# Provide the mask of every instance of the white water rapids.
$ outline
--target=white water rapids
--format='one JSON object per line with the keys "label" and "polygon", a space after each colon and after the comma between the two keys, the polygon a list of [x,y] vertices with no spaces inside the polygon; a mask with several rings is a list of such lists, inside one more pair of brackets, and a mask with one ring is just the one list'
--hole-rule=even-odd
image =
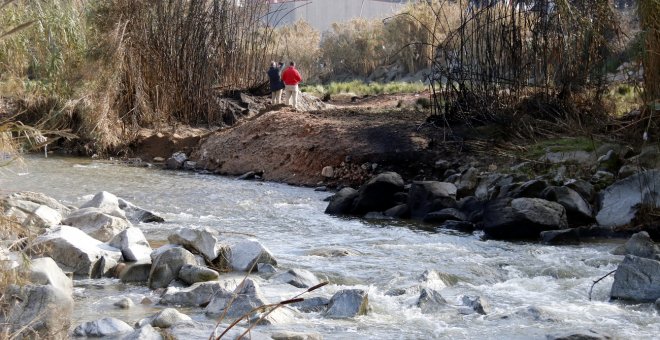
{"label": "white water rapids", "polygon": [[[323,213],[327,203],[321,200],[330,194],[281,184],[241,181],[219,176],[128,167],[83,159],[30,157],[21,165],[0,173],[1,192],[28,191],[42,192],[69,204],[78,205],[103,189],[165,217],[165,224],[139,224],[150,241],[164,241],[170,231],[181,226],[202,226],[228,231],[252,234],[274,254],[280,268],[306,268],[331,284],[312,294],[329,297],[339,289],[360,288],[368,291],[370,307],[368,315],[349,320],[330,320],[318,313],[300,314],[288,323],[271,326],[258,326],[257,331],[268,334],[278,330],[286,330],[321,333],[325,339],[515,339],[544,338],[548,334],[589,329],[621,339],[656,338],[660,332],[659,314],[650,304],[628,304],[608,301],[613,277],[606,278],[595,286],[592,301],[587,300],[592,282],[616,268],[622,257],[609,254],[616,242],[589,243],[578,246],[546,246],[533,243],[517,243],[481,240],[479,236],[431,229],[393,221],[369,221],[328,216]],[[131,324],[163,307],[139,305],[139,301],[146,296],[157,302],[156,294],[143,286],[121,284],[116,279],[76,281],[76,308],[74,325],[106,316],[114,316]],[[440,313],[424,314],[415,305],[419,292],[419,276],[426,270],[435,270],[446,275],[453,284],[445,288],[442,282],[426,282],[439,291],[452,307]],[[208,338],[215,322],[205,317],[201,308],[180,309],[204,325],[178,336],[182,338]],[[459,313],[462,295],[480,296],[490,303],[491,312],[487,315]],[[265,295],[273,301],[290,298],[301,290],[259,279]],[[133,309],[121,310],[111,306],[120,296],[130,296],[138,305]],[[350,256],[328,257],[313,255],[319,249],[346,249]],[[403,296],[389,296],[385,294],[389,289],[410,288]]]}

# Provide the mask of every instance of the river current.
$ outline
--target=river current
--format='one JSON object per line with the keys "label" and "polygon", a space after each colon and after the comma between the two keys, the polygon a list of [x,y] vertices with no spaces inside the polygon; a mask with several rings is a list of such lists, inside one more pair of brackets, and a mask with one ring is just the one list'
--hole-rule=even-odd
{"label": "river current", "polygon": [[[266,335],[278,330],[318,332],[326,339],[542,339],[548,334],[592,330],[617,338],[630,339],[654,338],[660,334],[660,317],[650,304],[628,304],[608,301],[613,276],[600,281],[594,288],[591,302],[587,296],[593,282],[614,269],[623,257],[609,254],[620,242],[598,242],[572,246],[546,246],[533,243],[515,243],[481,239],[479,234],[466,234],[392,221],[332,217],[324,214],[328,193],[276,183],[240,181],[228,177],[132,167],[85,159],[28,157],[23,163],[0,170],[0,192],[33,191],[42,192],[71,205],[79,205],[99,191],[109,191],[165,218],[166,223],[138,225],[153,244],[163,244],[171,231],[179,227],[207,227],[219,230],[253,235],[273,253],[280,268],[301,268],[309,270],[331,283],[311,295],[330,296],[340,289],[359,288],[369,292],[370,313],[350,320],[330,320],[317,313],[301,314],[289,322],[273,326],[260,326],[256,329]],[[138,304],[145,296],[157,301],[155,293],[142,286],[121,284],[115,279],[75,281],[76,308],[74,325],[107,316],[114,316],[130,324],[164,307]],[[439,290],[450,306],[446,311],[424,315],[415,304],[419,294],[420,276],[426,269],[443,273],[444,281],[422,283]],[[216,320],[205,318],[202,309],[181,309],[204,325],[177,335],[183,338],[208,338]],[[490,303],[489,315],[459,313],[462,295],[480,296]],[[273,284],[261,279],[261,285],[267,298],[273,301],[290,298],[300,291],[290,286]],[[135,308],[123,311],[112,306],[119,296],[130,296],[137,304]],[[318,256],[327,250],[340,250],[350,255],[336,257]],[[404,295],[391,296],[388,291],[405,288]]]}

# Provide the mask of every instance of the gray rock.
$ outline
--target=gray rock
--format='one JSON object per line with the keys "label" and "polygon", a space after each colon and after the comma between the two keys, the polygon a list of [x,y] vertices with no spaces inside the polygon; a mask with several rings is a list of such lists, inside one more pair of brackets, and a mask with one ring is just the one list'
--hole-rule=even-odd
{"label": "gray rock", "polygon": [[112,304],[115,306],[121,309],[128,309],[132,308],[134,304],[132,300],[130,298],[124,297]]}
{"label": "gray rock", "polygon": [[560,163],[575,163],[583,165],[590,165],[594,163],[596,159],[594,154],[583,150],[576,151],[549,152],[548,152],[538,160],[542,162],[547,162],[555,164]]}
{"label": "gray rock", "polygon": [[484,176],[480,179],[479,183],[475,189],[474,195],[477,199],[482,200],[488,200],[492,198],[494,192],[498,182],[505,176],[496,172],[492,174],[488,174]]}
{"label": "gray rock", "polygon": [[627,161],[628,164],[636,165],[643,168],[651,169],[660,167],[660,148],[656,145],[649,145],[642,149],[639,155],[629,158]]}
{"label": "gray rock", "polygon": [[565,186],[575,191],[583,198],[589,203],[594,203],[596,196],[596,191],[591,183],[584,180],[576,180],[572,179],[565,182]]}
{"label": "gray rock", "polygon": [[660,261],[653,260],[630,255],[626,255],[623,262],[618,267],[614,279],[610,295],[613,298],[643,302],[653,302],[660,298]]}
{"label": "gray rock", "polygon": [[23,200],[15,198],[0,199],[0,206],[5,215],[14,219],[20,224],[36,234],[40,234],[44,228],[48,228],[60,224],[62,219],[62,214],[58,211],[46,205],[33,202],[34,201]]}
{"label": "gray rock", "polygon": [[424,217],[423,221],[429,223],[442,223],[446,221],[464,221],[468,218],[462,212],[457,209],[453,208],[446,208],[439,211],[432,212],[428,214]]}
{"label": "gray rock", "polygon": [[243,316],[255,308],[264,305],[268,303],[263,296],[256,282],[248,278],[233,293],[223,289],[216,292],[207,306],[205,310],[207,316],[216,317],[225,313],[226,308],[226,318],[234,319]]}
{"label": "gray rock", "polygon": [[136,283],[147,283],[149,279],[149,274],[152,266],[150,262],[139,262],[135,263],[131,263],[124,266],[119,273],[118,277],[122,282],[127,283],[131,282]]}
{"label": "gray rock", "polygon": [[83,323],[74,329],[73,334],[80,337],[97,337],[116,336],[120,334],[134,331],[133,327],[132,327],[123,321],[112,317],[107,317],[97,320]]}
{"label": "gray rock", "polygon": [[321,312],[327,309],[327,307],[330,301],[328,298],[320,297],[315,297],[311,298],[305,298],[304,301],[298,302],[290,305],[293,307],[304,313],[317,312]]}
{"label": "gray rock", "polygon": [[330,202],[325,211],[326,214],[335,215],[342,215],[349,214],[352,209],[354,200],[358,197],[358,191],[349,187],[347,187],[342,189],[333,196],[332,197]]}
{"label": "gray rock", "polygon": [[121,340],[163,340],[163,336],[155,329],[150,325],[145,325],[139,328],[128,334],[122,337]]}
{"label": "gray rock", "polygon": [[441,210],[441,209],[455,207],[456,203],[455,201],[457,190],[456,186],[452,183],[429,181],[413,182],[410,189],[408,205],[410,209],[412,219],[423,219],[429,212]]}
{"label": "gray rock", "polygon": [[121,218],[126,218],[125,214],[119,207],[119,198],[113,194],[105,191],[103,191],[98,193],[90,200],[80,206],[80,209],[92,208],[96,208],[98,212],[104,213],[110,215]]}
{"label": "gray rock", "polygon": [[140,327],[147,325],[160,328],[169,328],[175,325],[180,324],[186,324],[193,323],[192,319],[187,315],[184,314],[173,308],[167,308],[154,315],[144,319],[138,321],[137,325]]}
{"label": "gray rock", "polygon": [[640,257],[649,259],[658,260],[658,256],[660,253],[660,247],[656,245],[647,232],[643,231],[632,235],[630,239],[621,247],[621,251],[620,251],[615,254],[620,255],[632,255]]}
{"label": "gray rock", "polygon": [[467,233],[471,233],[475,230],[475,226],[473,223],[466,221],[445,221],[445,222],[438,226],[437,227],[437,228],[442,229],[447,229],[454,230]]}
{"label": "gray rock", "polygon": [[174,305],[188,307],[193,307],[206,306],[218,291],[225,290],[220,282],[200,282],[192,285],[190,287],[184,288],[169,287],[160,299],[160,304],[167,305]]}
{"label": "gray rock", "polygon": [[119,263],[117,259],[104,255],[97,261],[93,268],[91,278],[97,279],[103,277],[111,277],[116,274],[115,269]]}
{"label": "gray rock", "polygon": [[352,213],[358,215],[373,211],[384,211],[396,205],[394,194],[404,191],[404,183],[402,177],[398,174],[394,172],[384,172],[373,177],[366,183],[360,187],[357,198],[354,201]]}
{"label": "gray rock", "polygon": [[52,209],[57,211],[62,217],[66,217],[71,212],[70,208],[62,204],[57,200],[42,193],[33,192],[29,192],[19,192],[10,194],[8,198],[13,200],[26,201],[46,206]]}
{"label": "gray rock", "polygon": [[505,195],[500,195],[501,198],[505,197],[518,198],[539,198],[543,197],[542,192],[548,188],[548,182],[541,180],[530,180],[522,184],[510,192]]}
{"label": "gray rock", "polygon": [[104,242],[108,242],[115,236],[124,230],[132,226],[130,222],[124,218],[105,213],[101,208],[88,207],[77,210],[71,213],[67,218],[62,221],[62,224],[78,228],[92,237]]}
{"label": "gray rock", "polygon": [[213,281],[218,280],[220,276],[218,272],[212,269],[206,267],[188,264],[184,264],[181,268],[178,274],[179,279],[186,283],[190,285],[200,282]]}
{"label": "gray rock", "polygon": [[198,262],[194,255],[182,247],[173,247],[157,253],[152,258],[152,264],[148,281],[148,286],[153,289],[167,287],[172,281],[178,277],[179,270],[186,264],[196,265]]}
{"label": "gray rock", "polygon": [[352,318],[359,315],[363,315],[367,314],[368,308],[368,295],[364,290],[356,289],[346,289],[338,292],[333,295],[328,304],[328,308],[324,315],[329,318]]}
{"label": "gray rock", "polygon": [[387,210],[382,213],[386,216],[399,219],[400,218],[405,218],[410,215],[409,214],[409,209],[407,204],[399,204]]}
{"label": "gray rock", "polygon": [[256,178],[257,174],[255,171],[250,171],[248,172],[247,172],[238,177],[237,176],[237,180],[251,180]]}
{"label": "gray rock", "polygon": [[460,176],[459,180],[455,183],[457,190],[457,197],[464,197],[473,195],[479,181],[479,172],[477,168],[471,167],[463,172]]}
{"label": "gray rock", "polygon": [[274,340],[322,340],[323,338],[320,333],[306,333],[287,331],[279,331],[272,334],[271,337]]}
{"label": "gray rock", "polygon": [[570,228],[572,229],[556,230],[544,231],[540,233],[540,237],[543,244],[554,245],[559,245],[580,244],[580,232],[578,228]]}
{"label": "gray rock", "polygon": [[322,176],[326,178],[330,178],[334,177],[334,168],[331,166],[326,166],[322,169],[321,174]]}
{"label": "gray rock", "polygon": [[480,314],[485,315],[490,313],[490,306],[488,302],[484,299],[482,297],[478,297],[472,298],[468,296],[463,296],[461,300],[463,304],[470,308],[475,312]]}
{"label": "gray rock", "polygon": [[73,282],[59,267],[53,259],[49,257],[45,257],[41,258],[37,258],[30,261],[29,269],[29,276],[31,284],[37,284],[44,285],[49,284],[57,288],[70,295],[73,293]]}
{"label": "gray rock", "polygon": [[177,229],[174,233],[168,236],[168,241],[173,244],[180,245],[191,251],[201,253],[209,263],[217,258],[222,252],[222,248],[218,242],[217,233],[208,228],[193,229],[191,228],[182,227]]}
{"label": "gray rock", "polygon": [[613,339],[607,335],[601,334],[592,330],[586,330],[584,331],[567,332],[556,334],[550,334],[546,336],[546,340],[604,340]]}
{"label": "gray rock", "polygon": [[545,199],[561,204],[566,210],[568,220],[571,224],[580,225],[587,224],[594,221],[592,208],[580,195],[579,193],[567,187],[550,187],[544,191],[543,195]]}
{"label": "gray rock", "polygon": [[651,170],[649,171],[641,172],[616,182],[601,192],[600,206],[601,208],[596,217],[598,224],[602,226],[615,227],[629,224],[635,216],[639,208],[640,203],[653,206],[660,207],[660,170]]}
{"label": "gray rock", "polygon": [[394,218],[385,215],[384,213],[378,212],[369,212],[363,216],[364,219],[371,220],[391,220]]}
{"label": "gray rock", "polygon": [[600,185],[601,187],[609,185],[613,183],[615,179],[615,178],[614,174],[610,173],[611,172],[599,170],[591,177],[590,182],[595,185]]}
{"label": "gray rock", "polygon": [[660,298],[658,298],[655,302],[654,304],[657,311],[658,309],[660,312]]}
{"label": "gray rock", "polygon": [[277,270],[273,265],[265,263],[258,263],[257,266],[257,271],[260,273],[266,273],[270,274],[278,272],[277,271]]}
{"label": "gray rock", "polygon": [[312,256],[329,257],[341,257],[357,255],[357,253],[349,249],[343,248],[322,248],[320,249],[313,250],[308,253]]}
{"label": "gray rock", "polygon": [[182,168],[184,163],[188,158],[186,154],[182,152],[175,152],[175,153],[171,155],[171,157],[166,160],[165,165],[166,169],[170,169],[175,170],[180,169]]}
{"label": "gray rock", "polygon": [[301,269],[290,269],[285,272],[279,273],[273,276],[270,280],[277,282],[290,284],[298,288],[309,288],[314,286],[320,283],[314,274],[307,270]]}
{"label": "gray rock", "polygon": [[640,171],[640,167],[635,165],[624,165],[619,169],[618,174],[617,178],[620,179],[620,180],[631,176],[639,172]]}
{"label": "gray rock", "polygon": [[33,250],[45,256],[49,256],[58,263],[59,266],[71,271],[77,276],[92,277],[95,265],[101,258],[105,256],[117,262],[122,257],[120,250],[105,244],[89,236],[79,229],[67,226],[59,226],[52,229],[47,233],[36,238],[33,246]]}
{"label": "gray rock", "polygon": [[519,198],[515,199],[500,199],[489,202],[484,212],[483,222],[484,226],[484,231],[488,237],[499,239],[524,239],[537,238],[542,231],[563,229],[567,227],[567,222],[565,208],[557,203],[535,198]]}
{"label": "gray rock", "polygon": [[156,222],[160,223],[164,222],[164,219],[150,211],[146,210],[131,203],[121,198],[118,198],[119,207],[125,214],[127,219],[131,222],[136,224],[139,223],[149,223]]}
{"label": "gray rock", "polygon": [[132,262],[143,261],[150,261],[150,256],[152,250],[142,231],[138,228],[133,227],[129,227],[113,237],[108,244],[121,250],[124,260]]}
{"label": "gray rock", "polygon": [[197,163],[193,161],[185,161],[183,164],[183,169],[186,170],[195,170],[197,166]]}
{"label": "gray rock", "polygon": [[417,307],[419,307],[424,314],[433,313],[440,311],[446,308],[447,302],[441,295],[440,293],[435,290],[428,288],[423,288],[420,293],[417,303]]}
{"label": "gray rock", "polygon": [[614,152],[614,150],[609,150],[607,153],[601,156],[597,160],[598,166],[598,170],[606,171],[612,173],[617,173],[620,167],[622,162],[617,153]]}
{"label": "gray rock", "polygon": [[236,271],[245,271],[252,270],[259,263],[265,263],[275,265],[277,265],[277,262],[267,248],[257,241],[253,239],[238,239],[230,241],[229,252],[229,263],[232,269]]}
{"label": "gray rock", "polygon": [[37,286],[31,285],[27,285],[14,290],[8,295],[12,301],[8,301],[11,308],[4,321],[9,327],[9,334],[13,334],[18,338],[39,339],[68,339],[68,335],[74,303],[73,298],[67,293],[62,290],[50,285],[43,285]]}

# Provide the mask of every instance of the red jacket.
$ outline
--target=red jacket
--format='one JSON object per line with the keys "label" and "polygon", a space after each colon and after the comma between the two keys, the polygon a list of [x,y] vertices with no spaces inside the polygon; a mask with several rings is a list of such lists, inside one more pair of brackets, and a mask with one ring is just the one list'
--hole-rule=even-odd
{"label": "red jacket", "polygon": [[285,85],[296,85],[302,80],[301,76],[297,70],[293,66],[289,66],[283,73],[281,78]]}

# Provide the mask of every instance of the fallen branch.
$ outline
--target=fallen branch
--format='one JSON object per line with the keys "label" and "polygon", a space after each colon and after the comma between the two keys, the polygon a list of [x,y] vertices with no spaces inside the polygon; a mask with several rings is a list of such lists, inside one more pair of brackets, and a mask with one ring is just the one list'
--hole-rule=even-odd
{"label": "fallen branch", "polygon": [[592,299],[592,293],[593,289],[596,284],[610,275],[616,272],[616,269],[608,273],[602,277],[595,281],[593,283],[590,288],[589,293],[589,301],[593,300]]}

